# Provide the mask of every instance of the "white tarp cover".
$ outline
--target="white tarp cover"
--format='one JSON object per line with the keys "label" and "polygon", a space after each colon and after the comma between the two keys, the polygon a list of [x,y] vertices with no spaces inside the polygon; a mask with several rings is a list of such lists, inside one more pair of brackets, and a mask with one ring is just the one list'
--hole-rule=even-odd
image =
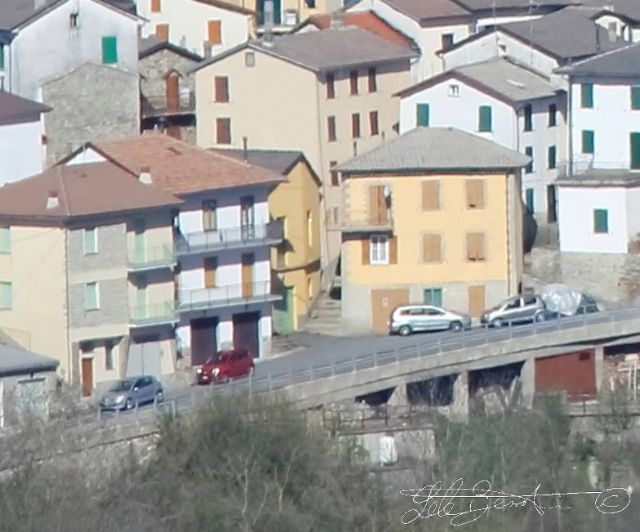
{"label": "white tarp cover", "polygon": [[389,435],[384,436],[380,437],[379,444],[379,456],[381,465],[391,465],[396,463],[398,459],[397,451],[394,437]]}
{"label": "white tarp cover", "polygon": [[569,316],[575,315],[582,302],[583,297],[581,293],[575,291],[569,286],[562,284],[547,284],[538,292],[544,302],[548,310],[564,315]]}

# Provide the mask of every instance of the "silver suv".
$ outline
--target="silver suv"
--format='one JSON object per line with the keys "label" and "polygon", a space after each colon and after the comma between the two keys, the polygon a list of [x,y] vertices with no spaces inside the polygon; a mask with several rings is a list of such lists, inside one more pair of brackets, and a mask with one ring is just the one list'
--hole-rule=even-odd
{"label": "silver suv", "polygon": [[481,316],[481,323],[490,326],[499,327],[505,324],[510,324],[524,323],[536,321],[544,321],[546,318],[546,308],[542,299],[537,295],[520,295],[508,299],[488,310]]}
{"label": "silver suv", "polygon": [[403,336],[407,336],[414,332],[445,330],[460,331],[471,327],[471,319],[468,315],[455,313],[441,308],[429,305],[410,305],[398,307],[392,312],[389,326],[390,334],[399,334]]}

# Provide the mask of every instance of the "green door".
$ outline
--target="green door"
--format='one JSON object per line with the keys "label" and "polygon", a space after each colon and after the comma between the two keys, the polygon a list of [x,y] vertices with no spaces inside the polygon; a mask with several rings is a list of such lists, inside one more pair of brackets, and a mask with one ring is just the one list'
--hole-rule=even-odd
{"label": "green door", "polygon": [[294,331],[294,315],[295,311],[294,306],[294,287],[287,287],[282,285],[278,291],[282,295],[282,299],[274,303],[273,312],[273,324],[274,332],[281,335],[284,334],[288,334]]}
{"label": "green door", "polygon": [[630,138],[630,146],[631,152],[630,157],[631,163],[631,169],[640,169],[640,133],[631,133]]}

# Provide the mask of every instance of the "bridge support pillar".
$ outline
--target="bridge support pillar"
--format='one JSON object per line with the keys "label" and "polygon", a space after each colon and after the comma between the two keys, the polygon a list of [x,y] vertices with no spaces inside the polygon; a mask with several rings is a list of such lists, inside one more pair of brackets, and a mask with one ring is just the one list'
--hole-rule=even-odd
{"label": "bridge support pillar", "polygon": [[407,385],[404,383],[396,386],[392,394],[387,403],[390,406],[403,406],[401,407],[409,406],[409,401],[407,395]]}
{"label": "bridge support pillar", "polygon": [[520,376],[521,386],[521,390],[522,406],[526,408],[532,408],[535,391],[535,358],[531,357],[524,362],[522,367]]}
{"label": "bridge support pillar", "polygon": [[603,374],[604,368],[604,346],[596,346],[594,350],[595,356],[594,355],[595,374],[596,394],[599,395],[601,391],[602,384],[604,376]]}
{"label": "bridge support pillar", "polygon": [[469,413],[469,398],[468,375],[468,371],[462,371],[457,376],[453,386],[453,400],[451,405],[450,416],[453,419],[462,421],[468,419]]}

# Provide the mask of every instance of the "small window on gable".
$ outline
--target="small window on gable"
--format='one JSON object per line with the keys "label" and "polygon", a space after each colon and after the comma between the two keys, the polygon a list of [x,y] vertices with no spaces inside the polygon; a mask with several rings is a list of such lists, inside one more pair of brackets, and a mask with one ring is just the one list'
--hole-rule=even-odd
{"label": "small window on gable", "polygon": [[448,87],[448,96],[453,97],[458,97],[459,95],[459,85],[457,84],[450,84]]}
{"label": "small window on gable", "polygon": [[79,27],[79,14],[78,12],[74,12],[70,14],[69,20],[69,24],[71,29],[74,29]]}
{"label": "small window on gable", "polygon": [[245,52],[245,66],[248,67],[254,67],[255,65],[255,53],[252,51],[247,51],[249,52]]}
{"label": "small window on gable", "polygon": [[113,36],[106,36],[102,38],[102,64],[114,64],[118,62],[117,41],[117,37]]}

